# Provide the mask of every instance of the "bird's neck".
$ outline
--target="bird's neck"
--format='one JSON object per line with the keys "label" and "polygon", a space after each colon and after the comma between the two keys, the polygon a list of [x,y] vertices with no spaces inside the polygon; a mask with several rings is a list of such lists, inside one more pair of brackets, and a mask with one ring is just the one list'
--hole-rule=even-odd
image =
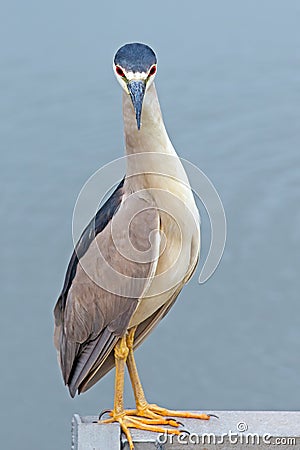
{"label": "bird's neck", "polygon": [[[135,113],[130,96],[123,92],[123,113],[124,121],[125,149],[127,157],[127,177],[138,174],[142,174],[142,176],[135,177],[135,182],[139,185],[143,185],[147,184],[147,178],[146,173],[161,173],[162,170],[173,175],[177,174],[181,166],[179,158],[172,145],[165,128],[159,103],[154,83],[153,82],[145,94],[142,110],[141,125],[140,131],[138,130],[136,120]],[[130,183],[134,183],[133,178]],[[152,179],[151,184],[154,184]]]}
{"label": "bird's neck", "polygon": [[152,153],[154,152],[172,154],[176,154],[171,143],[165,128],[159,103],[154,83],[153,82],[147,91],[146,91],[142,108],[141,125],[140,131],[137,128],[136,117],[130,96],[124,92],[123,95],[123,110],[124,124],[125,144],[126,154],[129,155],[140,153]]}
{"label": "bird's neck", "polygon": [[[123,93],[123,109],[125,140],[125,146],[127,157],[126,181],[130,187],[130,190],[136,190],[142,188],[152,188],[170,191],[181,198],[188,203],[194,205],[194,201],[187,176],[183,166],[169,138],[164,125],[159,103],[154,83],[149,88],[145,94],[142,112],[142,121],[140,130],[137,129],[136,119],[134,109],[129,94]],[[156,203],[159,203],[160,197],[159,195]]]}

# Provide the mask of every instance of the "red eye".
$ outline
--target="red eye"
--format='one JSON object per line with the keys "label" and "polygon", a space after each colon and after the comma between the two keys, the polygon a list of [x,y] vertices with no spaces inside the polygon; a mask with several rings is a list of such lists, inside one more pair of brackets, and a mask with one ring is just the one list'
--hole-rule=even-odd
{"label": "red eye", "polygon": [[122,69],[118,66],[116,66],[116,71],[119,76],[124,77],[125,77],[125,75]]}
{"label": "red eye", "polygon": [[150,70],[149,73],[150,76],[153,76],[156,72],[156,67],[157,66],[153,65]]}

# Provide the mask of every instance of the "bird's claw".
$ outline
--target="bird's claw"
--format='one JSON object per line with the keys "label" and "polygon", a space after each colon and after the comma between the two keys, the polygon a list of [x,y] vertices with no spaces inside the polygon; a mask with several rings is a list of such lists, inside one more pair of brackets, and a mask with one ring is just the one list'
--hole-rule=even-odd
{"label": "bird's claw", "polygon": [[96,421],[96,423],[101,420],[101,419],[104,415],[110,413],[111,415],[112,411],[111,409],[106,409],[104,410],[99,414],[98,421]]}
{"label": "bird's claw", "polygon": [[[177,420],[176,419],[176,423],[180,426],[184,426],[185,425],[181,422]],[[165,419],[169,421],[174,421],[174,418],[170,417],[166,417]]]}

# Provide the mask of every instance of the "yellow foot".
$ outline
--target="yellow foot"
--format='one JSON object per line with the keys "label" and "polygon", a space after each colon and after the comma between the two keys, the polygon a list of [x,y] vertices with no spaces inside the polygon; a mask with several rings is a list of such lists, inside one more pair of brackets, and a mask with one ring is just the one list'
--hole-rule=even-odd
{"label": "yellow foot", "polygon": [[170,417],[190,418],[195,419],[205,420],[209,420],[211,416],[206,414],[202,414],[184,411],[171,410],[164,408],[157,406],[159,405],[153,404],[149,404],[148,407],[152,412],[161,416]]}
{"label": "yellow foot", "polygon": [[[136,410],[125,411],[123,415],[115,415],[113,410],[110,412],[111,418],[103,420],[98,421],[99,424],[105,424],[109,423],[118,422],[128,441],[131,450],[135,449],[134,448],[132,437],[129,429],[134,428],[153,432],[162,433],[174,434],[179,435],[180,431],[176,428],[181,424],[171,419],[165,419],[158,415],[158,418],[149,418],[138,416],[132,413]],[[167,425],[176,427],[172,429],[160,426],[158,425]]]}
{"label": "yellow foot", "polygon": [[[127,410],[126,413],[128,415],[135,415],[148,418],[157,419],[162,417],[169,418],[165,420],[171,421],[170,417],[189,418],[204,420],[209,420],[211,415],[195,413],[184,411],[168,410],[170,409],[162,408],[155,404],[148,404],[145,406],[139,408],[135,410]],[[174,421],[173,422],[177,423],[174,425],[172,422],[172,426],[176,426],[182,425],[180,422]]]}

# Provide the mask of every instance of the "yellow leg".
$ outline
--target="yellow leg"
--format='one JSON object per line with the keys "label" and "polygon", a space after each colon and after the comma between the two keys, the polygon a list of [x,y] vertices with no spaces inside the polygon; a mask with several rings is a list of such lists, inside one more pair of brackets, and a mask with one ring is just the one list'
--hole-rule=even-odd
{"label": "yellow leg", "polygon": [[124,374],[126,361],[128,354],[128,349],[126,345],[125,337],[122,337],[116,345],[114,350],[115,356],[116,373],[115,378],[115,390],[114,405],[114,409],[115,417],[121,417],[124,413],[124,403],[123,399],[124,387]]}
{"label": "yellow leg", "polygon": [[[146,400],[145,396],[139,377],[134,357],[133,351],[134,335],[136,328],[132,328],[127,337],[127,346],[129,351],[127,358],[127,365],[132,385],[136,403],[136,410],[127,411],[127,414],[131,414],[158,420],[161,420],[161,416],[168,417],[195,418],[193,419],[209,420],[210,416],[206,414],[202,414],[183,411],[175,411],[160,407],[154,404],[149,404]],[[169,425],[177,427],[181,424],[174,420],[167,419]]]}
{"label": "yellow leg", "polygon": [[126,337],[122,337],[116,345],[114,350],[115,356],[116,373],[115,376],[115,387],[114,408],[110,414],[112,417],[109,419],[99,421],[100,424],[111,423],[117,421],[120,425],[122,430],[126,436],[131,450],[135,449],[134,448],[133,442],[129,428],[135,428],[159,433],[180,434],[180,432],[176,429],[170,429],[161,427],[156,425],[172,425],[175,421],[163,419],[157,420],[150,420],[146,418],[131,414],[124,410],[123,394],[124,390],[124,372],[127,358],[129,353],[129,349],[126,341]]}
{"label": "yellow leg", "polygon": [[127,346],[129,350],[127,360],[127,366],[132,386],[134,394],[136,405],[138,411],[142,411],[144,409],[148,406],[142,385],[140,381],[136,365],[133,351],[134,335],[136,330],[136,326],[129,331],[127,338]]}

